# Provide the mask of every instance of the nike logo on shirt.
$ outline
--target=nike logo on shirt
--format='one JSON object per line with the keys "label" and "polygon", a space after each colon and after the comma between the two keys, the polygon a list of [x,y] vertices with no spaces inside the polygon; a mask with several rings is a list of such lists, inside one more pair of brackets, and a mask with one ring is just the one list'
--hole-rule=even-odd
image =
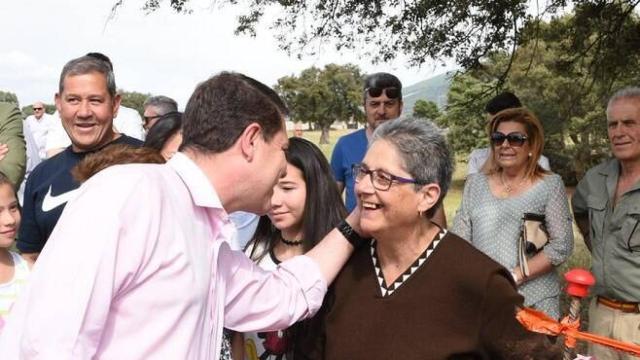
{"label": "nike logo on shirt", "polygon": [[51,185],[48,191],[43,200],[42,205],[42,211],[47,212],[52,210],[66,203],[74,198],[76,194],[79,189],[76,189],[54,196],[51,195]]}

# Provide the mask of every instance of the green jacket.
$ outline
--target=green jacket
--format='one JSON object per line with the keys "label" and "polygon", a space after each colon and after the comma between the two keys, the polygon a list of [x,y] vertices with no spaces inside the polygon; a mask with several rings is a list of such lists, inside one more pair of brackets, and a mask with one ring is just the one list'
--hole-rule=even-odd
{"label": "green jacket", "polygon": [[0,162],[0,171],[6,175],[14,184],[17,190],[23,180],[25,174],[26,160],[26,147],[23,132],[23,120],[21,112],[15,104],[0,102],[0,144],[8,144],[9,151],[4,158]]}
{"label": "green jacket", "polygon": [[612,206],[612,200],[615,194],[620,170],[619,162],[615,159],[610,159],[588,171],[584,178],[578,184],[572,199],[572,206],[576,218],[588,216],[590,229],[589,233],[591,241],[592,271],[596,279],[596,284],[593,290],[593,294],[603,296],[621,301],[636,302],[640,301],[640,183],[637,183],[621,196],[615,207]]}

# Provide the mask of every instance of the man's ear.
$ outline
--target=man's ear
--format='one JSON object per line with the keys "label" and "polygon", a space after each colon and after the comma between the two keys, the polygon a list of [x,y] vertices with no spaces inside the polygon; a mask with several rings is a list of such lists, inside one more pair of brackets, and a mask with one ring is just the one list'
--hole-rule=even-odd
{"label": "man's ear", "polygon": [[262,136],[262,130],[261,126],[257,123],[251,123],[245,128],[238,139],[241,151],[243,156],[247,161],[251,162],[255,156],[256,148]]}
{"label": "man's ear", "polygon": [[418,205],[418,212],[425,212],[434,207],[437,203],[440,197],[441,191],[439,185],[434,183],[423,185],[421,189],[419,190],[420,198]]}
{"label": "man's ear", "polygon": [[56,109],[61,119],[61,105],[62,99],[60,94],[58,93],[56,93],[54,97],[54,101]]}
{"label": "man's ear", "polygon": [[113,118],[116,118],[121,104],[121,96],[120,94],[116,94],[113,99],[113,107],[112,112],[113,110]]}

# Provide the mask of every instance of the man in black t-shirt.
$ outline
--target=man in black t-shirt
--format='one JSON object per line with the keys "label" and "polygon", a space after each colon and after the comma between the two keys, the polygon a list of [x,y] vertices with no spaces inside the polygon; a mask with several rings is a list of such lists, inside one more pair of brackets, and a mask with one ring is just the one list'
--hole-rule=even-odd
{"label": "man in black t-shirt", "polygon": [[[60,115],[63,126],[73,144],[62,152],[38,165],[33,171],[27,181],[25,189],[22,219],[17,245],[18,249],[26,256],[34,260],[42,249],[54,228],[67,202],[75,196],[79,185],[71,176],[71,169],[88,154],[98,151],[111,144],[119,143],[141,146],[143,142],[113,131],[113,119],[117,114],[121,99],[116,92],[115,78],[108,58],[103,59],[92,56],[84,56],[68,62],[64,67],[60,76],[59,91],[55,96],[56,107]],[[77,226],[87,226],[85,223]]]}

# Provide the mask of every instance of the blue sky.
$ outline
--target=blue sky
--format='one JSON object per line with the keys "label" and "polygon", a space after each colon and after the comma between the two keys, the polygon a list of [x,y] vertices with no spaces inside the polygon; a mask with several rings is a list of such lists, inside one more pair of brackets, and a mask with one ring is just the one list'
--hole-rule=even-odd
{"label": "blue sky", "polygon": [[279,77],[298,73],[309,66],[323,66],[328,63],[356,63],[366,72],[387,71],[397,74],[406,86],[450,69],[429,62],[421,68],[410,68],[402,58],[391,63],[372,65],[369,60],[352,53],[337,54],[329,45],[318,56],[299,59],[288,56],[277,48],[275,39],[264,23],[256,38],[232,35],[238,9],[213,5],[211,0],[192,0],[193,15],[178,15],[166,8],[148,15],[141,10],[142,0],[126,0],[124,6],[110,19],[110,10],[115,0],[18,0],[14,1],[0,1],[0,9],[3,19],[0,23],[0,33],[4,34],[0,48],[0,90],[17,93],[21,106],[40,100],[51,103],[57,87],[59,73],[65,62],[90,51],[99,51],[109,55],[114,64],[117,86],[126,90],[168,95],[176,99],[182,108],[197,83],[222,70],[230,70],[242,72],[270,85],[274,85]]}

